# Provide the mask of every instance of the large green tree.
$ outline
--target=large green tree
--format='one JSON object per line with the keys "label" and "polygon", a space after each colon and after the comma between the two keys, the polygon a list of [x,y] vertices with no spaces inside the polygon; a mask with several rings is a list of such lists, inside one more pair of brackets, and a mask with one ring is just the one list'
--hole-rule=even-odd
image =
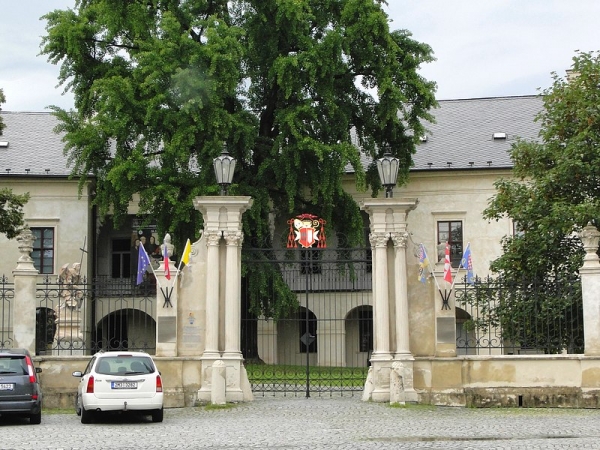
{"label": "large green tree", "polygon": [[[418,137],[423,134],[422,119],[430,119],[429,109],[435,105],[434,85],[417,74],[419,64],[433,60],[430,46],[414,41],[408,31],[391,31],[380,0],[78,0],[74,10],[47,13],[47,35],[43,38],[42,51],[52,63],[61,65],[60,82],[74,93],[75,110],[53,109],[59,120],[58,130],[65,133],[66,150],[82,183],[92,173],[97,181],[95,201],[102,215],[112,210],[117,222],[126,214],[128,203],[139,193],[141,212],[156,221],[160,232],[170,231],[181,249],[181,241],[198,233],[201,219],[192,204],[193,197],[219,193],[211,163],[225,146],[238,163],[230,194],[252,196],[252,208],[244,214],[245,245],[271,247],[270,227],[273,216],[280,224],[293,215],[309,212],[327,220],[329,229],[343,232],[346,244],[355,245],[363,239],[363,226],[358,205],[342,188],[342,175],[352,166],[359,189],[381,189],[374,166],[365,171],[357,143],[367,157],[379,158],[387,149],[401,160],[400,183],[406,180]],[[268,317],[281,317],[296,301],[277,274],[249,266],[249,308]],[[275,300],[267,291],[274,289],[279,294]]]}
{"label": "large green tree", "polygon": [[598,225],[600,217],[600,57],[597,52],[577,53],[573,60],[570,77],[563,78],[553,73],[553,85],[542,93],[544,106],[537,118],[541,125],[539,139],[535,141],[519,141],[512,147],[511,154],[514,163],[513,178],[499,180],[496,184],[497,192],[483,214],[489,219],[512,218],[520,232],[503,240],[503,254],[491,264],[491,269],[513,286],[505,303],[507,320],[517,310],[548,317],[568,319],[572,314],[566,312],[581,303],[579,288],[562,292],[563,282],[576,279],[583,260],[583,249],[577,233],[590,222]]}
{"label": "large green tree", "polygon": [[[28,194],[17,195],[13,193],[11,189],[7,188],[0,188],[0,233],[5,234],[7,238],[11,239],[17,236],[20,232],[24,224],[24,216],[23,207],[27,202],[29,198]],[[0,111],[2,110],[1,106],[6,100],[4,94],[3,89],[0,89]],[[3,121],[0,114],[0,135],[1,137],[6,126]]]}
{"label": "large green tree", "polygon": [[253,196],[254,204],[245,217],[245,233],[268,244],[268,220],[271,213],[285,217],[308,211],[324,218],[337,230],[343,230],[353,244],[363,238],[358,206],[342,188],[341,176],[349,165],[355,170],[358,188],[380,189],[375,171],[363,169],[357,142],[367,156],[378,158],[388,149],[401,160],[400,183],[406,180],[417,137],[423,133],[422,119],[431,119],[428,110],[435,105],[434,84],[423,79],[416,71],[420,64],[432,60],[430,47],[412,40],[407,31],[390,31],[388,18],[378,0],[78,0],[74,10],[57,10],[45,15],[48,23],[41,50],[52,63],[61,65],[60,82],[74,93],[75,110],[67,111],[54,107],[76,175],[83,179],[92,173],[97,179],[96,200],[102,214],[112,210],[119,221],[135,193],[140,195],[141,212],[150,214],[163,232],[170,230],[178,241],[193,235],[201,225],[191,202],[195,196],[218,193],[211,162],[222,151],[223,143],[238,162],[231,194]]}

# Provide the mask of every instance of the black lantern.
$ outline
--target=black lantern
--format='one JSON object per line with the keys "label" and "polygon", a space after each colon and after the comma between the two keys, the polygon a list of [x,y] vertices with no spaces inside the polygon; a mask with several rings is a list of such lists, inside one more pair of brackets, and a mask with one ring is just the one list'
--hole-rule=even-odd
{"label": "black lantern", "polygon": [[221,154],[213,160],[214,169],[217,182],[221,187],[221,195],[227,195],[227,191],[232,182],[236,161],[227,151],[225,145]]}
{"label": "black lantern", "polygon": [[377,167],[381,183],[385,190],[385,198],[393,198],[393,187],[396,185],[399,167],[399,158],[393,157],[388,148],[382,158],[376,160]]}

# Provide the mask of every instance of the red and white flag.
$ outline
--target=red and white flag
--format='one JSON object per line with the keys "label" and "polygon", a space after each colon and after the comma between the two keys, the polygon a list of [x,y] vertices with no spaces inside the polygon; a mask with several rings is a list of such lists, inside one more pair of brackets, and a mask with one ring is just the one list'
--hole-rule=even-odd
{"label": "red and white flag", "polygon": [[446,243],[445,253],[444,274],[444,280],[448,282],[448,283],[452,283],[452,274],[451,270],[450,253],[450,247],[448,243]]}
{"label": "red and white flag", "polygon": [[169,257],[166,243],[163,247],[163,258],[164,264],[165,278],[168,280],[172,279],[171,278],[170,270]]}

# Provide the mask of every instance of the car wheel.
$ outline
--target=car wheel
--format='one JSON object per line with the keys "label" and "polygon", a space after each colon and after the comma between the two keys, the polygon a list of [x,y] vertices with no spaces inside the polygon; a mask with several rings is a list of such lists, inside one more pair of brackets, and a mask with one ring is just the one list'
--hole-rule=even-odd
{"label": "car wheel", "polygon": [[163,408],[160,408],[162,409],[152,411],[152,421],[155,422],[163,422]]}
{"label": "car wheel", "polygon": [[40,424],[41,422],[41,412],[39,412],[35,414],[32,414],[29,416],[30,424]]}
{"label": "car wheel", "polygon": [[88,424],[92,423],[93,416],[92,412],[85,409],[83,405],[81,405],[81,423],[84,424]]}
{"label": "car wheel", "polygon": [[77,394],[75,402],[75,409],[77,416],[81,416],[81,409],[79,400],[79,396]]}

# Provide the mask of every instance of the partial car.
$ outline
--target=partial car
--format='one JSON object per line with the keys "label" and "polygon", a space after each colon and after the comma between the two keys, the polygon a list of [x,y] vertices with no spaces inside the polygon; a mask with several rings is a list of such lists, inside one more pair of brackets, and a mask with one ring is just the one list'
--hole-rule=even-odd
{"label": "partial car", "polygon": [[25,349],[0,349],[0,417],[15,415],[29,418],[31,424],[41,424],[42,392],[37,374],[41,372],[41,368],[36,368],[29,352]]}
{"label": "partial car", "polygon": [[76,399],[76,413],[81,416],[81,423],[91,423],[96,415],[106,412],[133,411],[142,414],[151,415],[153,422],[163,422],[163,389],[162,378],[151,356],[144,352],[122,351],[110,351],[96,353],[89,362],[84,372],[75,371],[72,375],[81,379],[78,388]]}

